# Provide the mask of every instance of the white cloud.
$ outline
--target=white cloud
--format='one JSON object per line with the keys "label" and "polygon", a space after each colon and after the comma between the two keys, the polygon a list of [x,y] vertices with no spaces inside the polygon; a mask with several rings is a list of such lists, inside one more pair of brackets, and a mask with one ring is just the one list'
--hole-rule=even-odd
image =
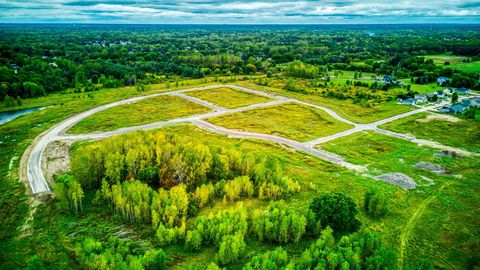
{"label": "white cloud", "polygon": [[414,18],[419,21],[446,22],[445,18],[452,22],[460,21],[479,22],[480,6],[477,2],[462,0],[440,1],[436,0],[406,1],[375,0],[369,1],[354,0],[290,1],[281,1],[265,0],[253,1],[241,0],[231,1],[219,0],[215,1],[191,0],[168,1],[164,0],[112,0],[108,1],[88,0],[39,0],[35,1],[23,0],[0,0],[0,22],[44,21],[77,22],[75,21],[103,22],[107,21],[129,23],[317,23],[368,22],[372,21],[381,23],[398,22],[416,22]]}

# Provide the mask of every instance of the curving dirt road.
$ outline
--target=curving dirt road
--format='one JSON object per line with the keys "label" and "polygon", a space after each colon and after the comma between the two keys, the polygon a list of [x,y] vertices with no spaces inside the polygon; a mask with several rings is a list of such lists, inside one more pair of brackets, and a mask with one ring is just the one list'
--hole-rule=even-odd
{"label": "curving dirt road", "polygon": [[[332,140],[365,130],[371,130],[384,133],[383,130],[377,129],[379,125],[431,109],[430,107],[408,112],[369,124],[358,124],[341,117],[333,111],[324,107],[290,98],[234,85],[220,84],[208,86],[192,88],[131,98],[96,107],[71,117],[57,124],[41,135],[35,140],[30,150],[25,153],[28,157],[26,164],[21,164],[20,171],[25,170],[33,194],[50,191],[41,168],[41,161],[44,150],[49,143],[55,141],[95,139],[99,139],[138,130],[151,130],[175,123],[189,122],[211,131],[228,135],[233,137],[252,138],[270,141],[288,146],[352,170],[365,171],[364,167],[346,162],[340,157],[314,148],[316,144]],[[264,107],[277,105],[283,103],[297,103],[323,110],[337,120],[353,125],[352,129],[304,143],[272,135],[232,130],[217,126],[205,121],[205,119],[229,113],[234,113]],[[144,125],[128,127],[106,132],[86,134],[65,134],[66,130],[83,119],[96,113],[119,105],[126,104],[161,95],[174,95],[213,109],[213,112]],[[226,109],[206,101],[183,94],[186,92],[206,90],[220,87],[226,87],[272,98],[273,101],[232,109]]]}

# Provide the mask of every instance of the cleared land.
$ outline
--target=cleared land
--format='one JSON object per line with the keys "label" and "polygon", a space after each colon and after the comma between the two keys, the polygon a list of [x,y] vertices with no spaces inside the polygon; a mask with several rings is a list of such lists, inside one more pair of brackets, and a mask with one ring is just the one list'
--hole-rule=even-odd
{"label": "cleared land", "polygon": [[[391,208],[392,212],[380,227],[384,230],[384,234],[395,238],[394,242],[400,241],[399,249],[403,254],[404,265],[411,260],[427,257],[435,258],[436,264],[442,268],[467,268],[465,259],[472,258],[478,250],[473,239],[468,238],[474,230],[478,232],[474,227],[479,228],[479,221],[475,216],[479,214],[478,201],[475,196],[480,191],[478,185],[477,169],[480,165],[479,161],[474,158],[463,157],[459,159],[434,155],[439,151],[430,148],[419,147],[409,142],[372,132],[362,132],[320,145],[322,149],[334,152],[343,156],[350,162],[365,165],[376,175],[388,172],[399,172],[411,177],[421,185],[414,191],[407,191],[409,199],[405,200],[406,205],[398,204]],[[439,175],[424,169],[413,167],[420,161],[438,164],[446,168],[452,174]],[[408,217],[399,224],[399,219],[391,216],[408,213]],[[400,226],[402,232],[395,236],[393,230],[396,226]],[[394,196],[401,194],[397,192]],[[467,224],[473,222],[472,226]]]}
{"label": "cleared land", "polygon": [[448,166],[441,158],[434,155],[439,150],[423,147],[418,147],[416,144],[371,131],[366,131],[353,134],[349,136],[318,145],[317,147],[343,156],[347,160],[355,164],[366,165],[376,174],[395,173],[402,173],[411,177],[419,184],[426,182],[419,176],[432,177],[438,176],[426,170],[412,166],[420,162],[427,162],[441,165]]}
{"label": "cleared land", "polygon": [[401,133],[409,133],[420,139],[424,139],[436,141],[445,145],[452,146],[474,152],[480,152],[480,125],[478,121],[467,119],[460,119],[456,122],[451,121],[437,117],[431,117],[436,114],[426,113],[421,114],[415,115],[380,126],[382,128]]}
{"label": "cleared land", "polygon": [[[467,72],[473,72],[471,73],[480,72],[480,61],[464,62],[464,60],[469,59],[469,58],[462,56],[458,56],[450,54],[441,54],[439,55],[428,55],[424,57],[427,59],[431,59],[433,60],[435,64],[444,66],[449,68],[453,68]],[[447,62],[451,63],[448,65],[444,65],[446,61]]]}
{"label": "cleared land", "polygon": [[288,91],[283,89],[284,82],[280,82],[272,81],[272,86],[261,86],[249,81],[237,81],[235,84],[263,91],[269,93],[273,93],[318,105],[328,108],[334,111],[344,118],[357,123],[371,123],[386,118],[412,110],[412,106],[398,105],[396,101],[386,102],[373,106],[368,107],[357,104],[350,100],[342,100],[331,98],[323,97],[319,95],[306,94]]}
{"label": "cleared land", "polygon": [[72,127],[68,132],[73,134],[90,133],[96,131],[108,131],[130,126],[136,126],[154,122],[163,121],[186,116],[208,112],[210,109],[197,104],[175,96],[166,95],[146,99],[134,103],[121,105],[97,113],[81,121]]}
{"label": "cleared land", "polygon": [[242,130],[275,135],[299,141],[308,141],[317,138],[330,135],[351,128],[351,125],[335,120],[322,110],[298,104],[289,103],[284,105],[276,106],[230,114],[208,119],[211,123],[231,129]]}
{"label": "cleared land", "polygon": [[198,98],[209,102],[221,107],[231,109],[242,107],[254,104],[267,102],[273,100],[267,97],[258,95],[251,93],[236,90],[226,87],[219,88],[208,90],[187,92],[186,94],[190,96]]}

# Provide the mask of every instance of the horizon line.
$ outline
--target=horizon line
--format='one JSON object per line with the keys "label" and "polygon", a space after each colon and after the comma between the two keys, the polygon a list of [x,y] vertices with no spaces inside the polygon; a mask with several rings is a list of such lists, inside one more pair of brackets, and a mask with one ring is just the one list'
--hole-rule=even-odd
{"label": "horizon line", "polygon": [[314,26],[319,25],[480,25],[480,23],[476,22],[422,22],[400,23],[385,22],[383,23],[180,23],[136,23],[114,22],[1,22],[0,20],[0,24],[25,25],[47,24],[60,25],[127,25],[220,25],[218,26],[227,25],[233,25],[231,26],[240,25],[250,26],[273,25],[286,25],[284,26],[293,25],[297,25],[306,26],[310,25]]}

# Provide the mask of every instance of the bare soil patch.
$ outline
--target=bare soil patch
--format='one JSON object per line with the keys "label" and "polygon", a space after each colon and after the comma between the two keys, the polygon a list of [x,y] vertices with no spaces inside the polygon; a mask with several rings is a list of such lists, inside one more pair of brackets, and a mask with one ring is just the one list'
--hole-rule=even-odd
{"label": "bare soil patch", "polygon": [[454,122],[454,123],[462,121],[462,119],[455,117],[451,115],[445,114],[429,114],[424,118],[418,119],[415,121],[424,123],[432,121],[441,121]]}
{"label": "bare soil patch", "polygon": [[48,184],[53,184],[53,177],[54,175],[66,172],[70,170],[70,147],[72,142],[55,141],[48,144],[44,151],[42,158],[42,170],[46,179],[50,183]]}

